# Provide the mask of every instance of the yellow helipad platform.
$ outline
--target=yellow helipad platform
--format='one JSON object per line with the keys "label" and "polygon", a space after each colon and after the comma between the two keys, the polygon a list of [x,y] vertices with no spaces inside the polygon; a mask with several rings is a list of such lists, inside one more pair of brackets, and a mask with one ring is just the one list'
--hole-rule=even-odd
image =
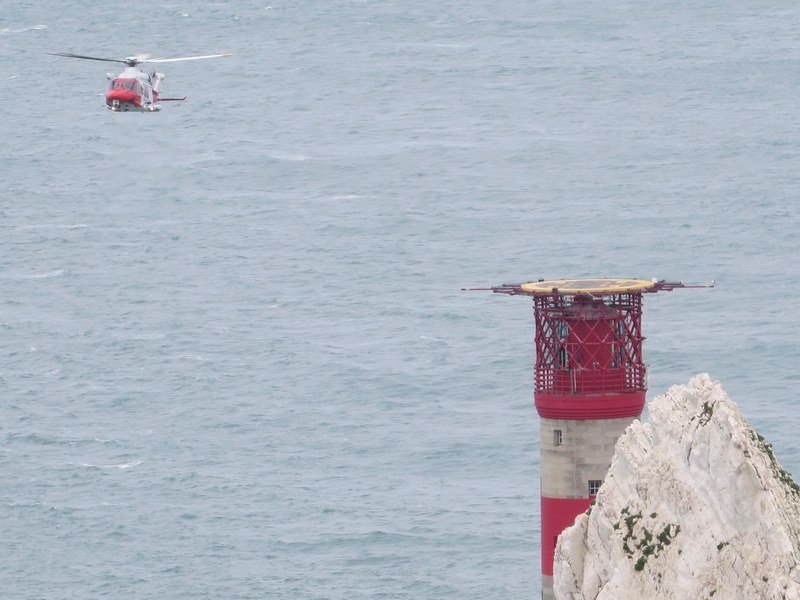
{"label": "yellow helipad platform", "polygon": [[539,294],[553,294],[553,288],[557,288],[556,293],[573,294],[577,293],[602,294],[636,292],[642,292],[650,290],[656,287],[656,282],[649,280],[625,278],[605,278],[601,279],[567,279],[532,282],[521,284],[520,288],[526,293]]}

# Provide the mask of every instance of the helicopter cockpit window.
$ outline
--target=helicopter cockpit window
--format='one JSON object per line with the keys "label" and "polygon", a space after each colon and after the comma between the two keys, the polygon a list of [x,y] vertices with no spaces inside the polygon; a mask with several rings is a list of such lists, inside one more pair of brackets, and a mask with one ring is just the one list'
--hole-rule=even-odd
{"label": "helicopter cockpit window", "polygon": [[138,92],[141,90],[139,82],[133,79],[116,79],[111,81],[110,85],[110,89],[123,89]]}

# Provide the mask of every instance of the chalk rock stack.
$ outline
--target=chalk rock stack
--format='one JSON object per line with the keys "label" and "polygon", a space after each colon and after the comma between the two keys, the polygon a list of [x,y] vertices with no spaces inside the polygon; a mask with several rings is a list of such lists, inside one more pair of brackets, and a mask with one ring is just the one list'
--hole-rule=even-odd
{"label": "chalk rock stack", "polygon": [[775,459],[770,445],[753,430],[719,384],[702,373],[685,385],[675,386],[649,403],[650,423],[633,422],[618,441],[609,471],[593,506],[558,537],[554,566],[554,592],[560,600],[683,599],[800,599],[800,488]]}

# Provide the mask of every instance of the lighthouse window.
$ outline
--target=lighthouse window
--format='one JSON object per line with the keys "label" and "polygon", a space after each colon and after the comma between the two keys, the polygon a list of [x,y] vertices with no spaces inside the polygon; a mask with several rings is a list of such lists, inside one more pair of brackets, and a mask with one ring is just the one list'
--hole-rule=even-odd
{"label": "lighthouse window", "polygon": [[556,430],[553,430],[553,445],[555,446],[559,446],[562,444],[563,438],[562,434],[562,430],[558,429],[554,429]]}
{"label": "lighthouse window", "polygon": [[592,496],[596,495],[602,483],[602,480],[589,480],[588,484],[589,488],[589,495]]}

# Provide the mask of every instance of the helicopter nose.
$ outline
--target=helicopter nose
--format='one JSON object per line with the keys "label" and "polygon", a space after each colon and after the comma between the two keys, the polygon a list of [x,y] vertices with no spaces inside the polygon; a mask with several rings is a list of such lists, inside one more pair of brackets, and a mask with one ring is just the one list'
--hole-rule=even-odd
{"label": "helicopter nose", "polygon": [[106,102],[110,105],[116,101],[118,103],[135,103],[135,95],[132,91],[124,89],[115,89],[113,90],[109,90],[106,94]]}

